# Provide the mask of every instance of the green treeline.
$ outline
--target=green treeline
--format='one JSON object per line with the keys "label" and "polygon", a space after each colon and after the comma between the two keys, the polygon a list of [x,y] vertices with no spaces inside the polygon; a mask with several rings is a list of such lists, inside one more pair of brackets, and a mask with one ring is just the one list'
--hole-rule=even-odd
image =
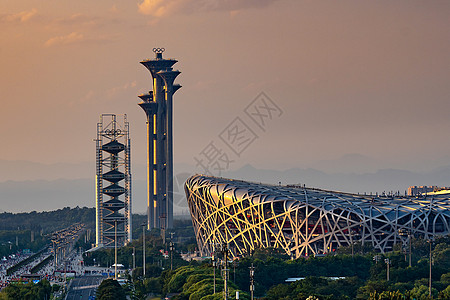
{"label": "green treeline", "polygon": [[15,214],[11,213],[0,213],[0,257],[6,256],[20,251],[24,249],[30,249],[33,253],[50,244],[50,234],[58,230],[71,226],[72,224],[80,222],[86,224],[86,228],[95,228],[95,209],[85,207],[81,208],[77,207],[72,209],[67,207],[56,211],[44,212],[19,213]]}
{"label": "green treeline", "polygon": [[[339,254],[322,257],[301,258],[293,260],[277,249],[258,249],[249,257],[245,257],[228,265],[228,282],[230,299],[234,298],[235,292],[239,291],[240,299],[249,299],[250,280],[249,267],[254,266],[255,297],[266,300],[315,299],[354,299],[428,299],[429,253],[429,244],[418,239],[413,241],[412,267],[409,267],[408,255],[399,250],[384,255],[374,252],[364,254]],[[174,255],[173,271],[169,267],[169,259],[162,257],[161,251],[164,247],[159,236],[146,235],[146,275],[143,279],[142,264],[138,266],[131,276],[133,288],[133,299],[144,299],[149,294],[164,296],[169,295],[176,300],[200,300],[223,299],[223,278],[219,267],[215,272],[216,282],[214,295],[214,270],[210,260],[186,262],[178,259],[178,254]],[[432,299],[450,299],[450,237],[437,239],[432,245]],[[103,251],[96,254],[99,261],[112,260],[113,251]],[[125,246],[119,263],[129,264],[129,251]],[[387,280],[387,265],[383,262],[387,257],[390,261],[390,281]],[[134,245],[136,253],[142,252],[141,239]],[[290,283],[284,281],[293,277],[304,277],[304,279]],[[374,260],[375,255],[379,255],[379,260]],[[329,277],[346,277],[341,279]],[[347,249],[341,249],[343,253]]]}
{"label": "green treeline", "polygon": [[25,300],[45,300],[50,299],[51,291],[52,293],[52,288],[47,280],[42,280],[36,284],[32,283],[33,282],[28,283],[24,283],[20,282],[11,284],[3,289],[0,293],[0,300],[10,300],[14,299],[14,300],[18,299]]}
{"label": "green treeline", "polygon": [[[50,244],[50,235],[54,232],[69,227],[75,223],[81,223],[85,224],[85,228],[90,231],[89,238],[83,246],[86,250],[92,247],[95,240],[95,208],[79,207],[72,208],[67,207],[53,211],[22,213],[0,213],[0,258],[16,253],[24,249],[29,249],[33,252],[39,251],[45,246]],[[141,215],[132,215],[133,240],[142,235],[142,227],[140,226],[145,220],[147,216]]]}
{"label": "green treeline", "polygon": [[75,223],[83,223],[88,227],[94,228],[95,224],[95,209],[86,207],[80,208],[79,207],[73,208],[65,207],[65,208],[52,211],[37,212],[35,211],[28,213],[0,213],[0,232],[7,230],[33,230],[39,233],[41,232],[46,233],[53,232],[70,226]]}

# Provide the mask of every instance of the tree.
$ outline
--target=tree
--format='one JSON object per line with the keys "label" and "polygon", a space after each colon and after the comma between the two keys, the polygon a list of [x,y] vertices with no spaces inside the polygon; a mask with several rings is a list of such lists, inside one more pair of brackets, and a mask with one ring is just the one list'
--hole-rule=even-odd
{"label": "tree", "polygon": [[439,293],[438,299],[450,299],[450,285],[448,285],[444,290]]}
{"label": "tree", "polygon": [[97,295],[96,295],[98,300],[125,300],[126,298],[126,294],[124,290],[116,280],[112,279],[106,279],[101,283],[97,290]]}
{"label": "tree", "polygon": [[51,289],[50,285],[47,280],[43,280],[36,284],[31,282],[25,284],[21,283],[13,284],[8,286],[2,290],[0,299],[22,299],[39,300],[50,299]]}
{"label": "tree", "polygon": [[[424,285],[416,285],[410,292],[410,296],[415,299],[420,300],[424,299],[422,300],[428,299],[429,293],[429,287]],[[432,288],[432,297],[434,298],[438,295],[438,291],[434,288]]]}

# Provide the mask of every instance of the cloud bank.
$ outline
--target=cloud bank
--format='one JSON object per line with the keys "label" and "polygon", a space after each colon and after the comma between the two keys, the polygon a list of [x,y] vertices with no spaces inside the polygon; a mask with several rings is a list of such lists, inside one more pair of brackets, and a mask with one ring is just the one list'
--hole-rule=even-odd
{"label": "cloud bank", "polygon": [[6,14],[0,15],[0,21],[2,22],[15,23],[24,23],[28,21],[34,17],[37,13],[37,9],[34,8],[29,11],[24,11],[14,14]]}
{"label": "cloud bank", "polygon": [[84,35],[80,33],[76,32],[73,32],[69,34],[64,36],[59,36],[51,38],[45,42],[45,46],[48,47],[60,45],[65,45],[77,43],[82,42],[84,39]]}
{"label": "cloud bank", "polygon": [[179,13],[209,12],[210,11],[225,11],[236,12],[244,9],[265,7],[278,0],[244,0],[246,1],[238,0],[168,0],[144,0],[142,3],[138,4],[139,12],[145,15],[149,15],[155,17],[163,17]]}

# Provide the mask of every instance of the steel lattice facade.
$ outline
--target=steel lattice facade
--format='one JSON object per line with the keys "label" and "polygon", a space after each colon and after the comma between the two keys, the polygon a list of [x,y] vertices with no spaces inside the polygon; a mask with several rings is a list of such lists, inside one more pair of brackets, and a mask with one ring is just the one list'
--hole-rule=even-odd
{"label": "steel lattice facade", "polygon": [[129,124],[126,115],[102,114],[100,117],[100,121],[97,125],[96,154],[96,247],[106,247],[111,248],[115,246],[117,238],[117,245],[122,246],[130,242],[132,230],[131,175]]}
{"label": "steel lattice facade", "polygon": [[185,189],[198,245],[202,255],[209,255],[222,243],[228,244],[233,256],[242,256],[260,247],[270,247],[283,248],[287,254],[296,257],[332,252],[340,246],[347,246],[359,241],[364,245],[369,245],[382,252],[391,251],[394,245],[400,243],[407,245],[408,236],[401,233],[406,231],[410,235],[431,239],[438,235],[447,235],[450,231],[450,207],[448,195],[438,195],[421,199],[417,198],[396,196],[377,197],[336,192],[310,188],[267,185],[199,175],[195,175],[187,180]]}

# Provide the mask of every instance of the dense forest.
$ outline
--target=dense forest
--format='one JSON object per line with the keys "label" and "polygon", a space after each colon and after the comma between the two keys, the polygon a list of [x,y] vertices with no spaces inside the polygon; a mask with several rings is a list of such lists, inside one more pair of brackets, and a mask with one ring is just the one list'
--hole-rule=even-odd
{"label": "dense forest", "polygon": [[[72,208],[67,207],[53,211],[38,212],[34,211],[29,213],[0,213],[0,258],[17,252],[24,249],[28,249],[35,252],[50,243],[50,235],[54,232],[70,226],[75,223],[83,223],[88,233],[88,237],[86,247],[90,248],[95,241],[95,217],[96,215],[95,208],[81,207]],[[134,239],[142,235],[142,224],[146,219],[145,215],[134,214],[132,217],[132,226],[133,230],[132,235]]]}

